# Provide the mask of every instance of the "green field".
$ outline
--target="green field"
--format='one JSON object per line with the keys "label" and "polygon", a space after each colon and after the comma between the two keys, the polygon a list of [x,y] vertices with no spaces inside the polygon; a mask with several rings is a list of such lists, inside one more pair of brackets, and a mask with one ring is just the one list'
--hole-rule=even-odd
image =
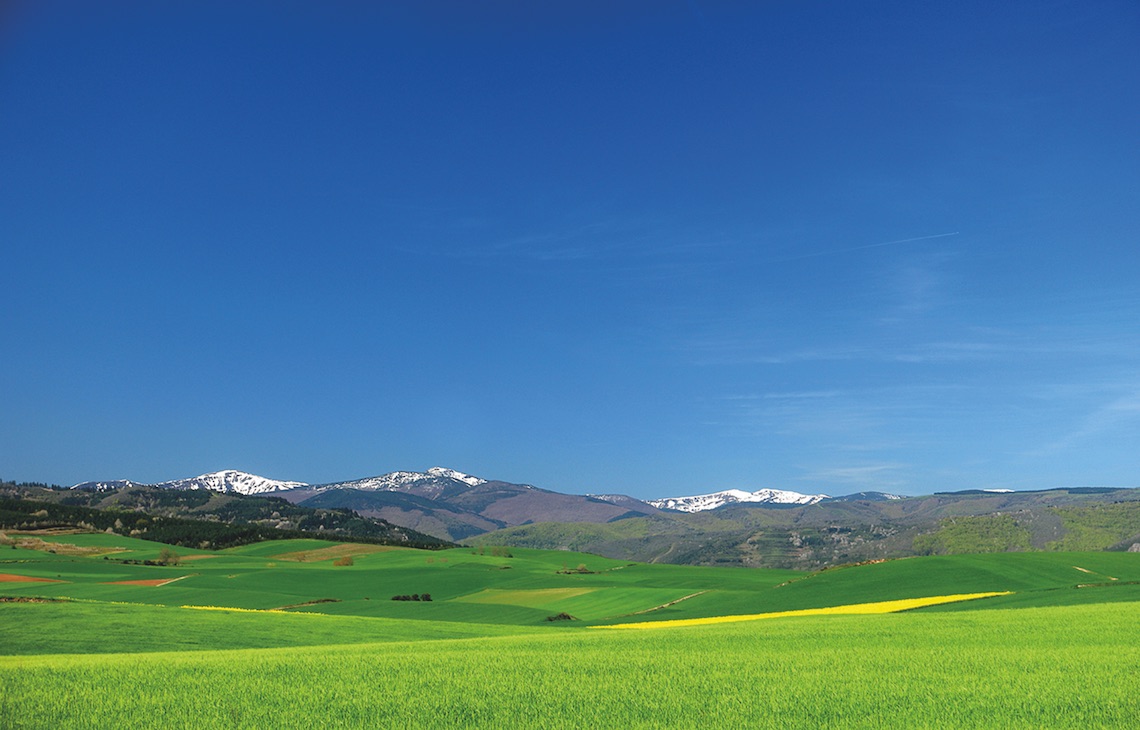
{"label": "green field", "polygon": [[[62,545],[56,550],[0,547],[0,727],[709,727],[1131,727],[1140,707],[1140,555],[1133,553],[1009,553],[912,558],[809,573],[639,564],[572,553],[511,548],[511,557],[466,548],[432,552],[305,540],[263,543],[217,552],[178,549],[179,565],[122,563],[158,559],[163,545],[109,535],[61,535],[39,538]],[[997,590],[1008,595],[885,615],[804,617],[655,630],[591,631],[589,626],[773,612]],[[427,593],[432,601],[393,601],[391,596]],[[576,620],[547,621],[560,613]],[[352,565],[333,565],[348,554]]]}

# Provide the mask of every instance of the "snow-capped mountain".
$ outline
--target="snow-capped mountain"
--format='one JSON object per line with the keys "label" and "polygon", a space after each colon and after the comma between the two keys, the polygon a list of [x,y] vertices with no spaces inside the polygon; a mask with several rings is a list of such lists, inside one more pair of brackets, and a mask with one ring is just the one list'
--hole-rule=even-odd
{"label": "snow-capped mountain", "polygon": [[486,483],[487,480],[477,477],[465,474],[451,469],[440,467],[432,467],[427,470],[426,474],[433,477],[444,477],[453,479],[464,482],[471,486],[475,486]]}
{"label": "snow-capped mountain", "polygon": [[768,489],[763,489],[753,492],[735,489],[731,489],[709,494],[649,500],[647,502],[657,508],[689,512],[694,512],[712,510],[729,504],[744,503],[799,505],[811,505],[828,498],[827,494],[807,495],[791,491]]}
{"label": "snow-capped mountain", "polygon": [[205,489],[226,493],[236,493],[245,495],[270,493],[305,487],[309,485],[299,482],[275,480],[235,470],[224,470],[194,477],[169,481],[151,485],[146,485],[128,480],[120,480],[105,482],[94,481],[77,484],[71,488],[101,491],[128,487],[151,486],[170,489],[187,490]]}
{"label": "snow-capped mountain", "polygon": [[191,478],[169,481],[154,485],[163,488],[189,490],[205,489],[226,493],[236,493],[248,495],[275,492],[309,486],[301,482],[275,480],[235,470],[223,470]]}
{"label": "snow-capped mountain", "polygon": [[315,485],[314,489],[322,490],[337,489],[353,489],[367,491],[407,491],[415,488],[417,492],[427,492],[429,497],[433,491],[432,486],[437,485],[439,489],[459,483],[468,487],[473,487],[485,484],[487,480],[443,467],[433,467],[424,472],[398,471],[378,476],[329,484]]}

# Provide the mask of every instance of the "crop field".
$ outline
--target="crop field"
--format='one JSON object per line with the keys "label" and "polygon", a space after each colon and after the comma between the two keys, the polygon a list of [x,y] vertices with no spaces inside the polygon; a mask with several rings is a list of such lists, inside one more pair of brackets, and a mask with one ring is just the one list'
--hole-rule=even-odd
{"label": "crop field", "polygon": [[834,569],[817,573],[639,564],[574,553],[517,549],[428,551],[352,546],[313,540],[269,542],[216,552],[177,549],[177,564],[158,565],[164,545],[108,535],[38,535],[43,544],[1,549],[0,616],[0,728],[155,727],[885,727],[1132,727],[1140,709],[1140,555],[1133,553],[1018,553],[914,558]]}

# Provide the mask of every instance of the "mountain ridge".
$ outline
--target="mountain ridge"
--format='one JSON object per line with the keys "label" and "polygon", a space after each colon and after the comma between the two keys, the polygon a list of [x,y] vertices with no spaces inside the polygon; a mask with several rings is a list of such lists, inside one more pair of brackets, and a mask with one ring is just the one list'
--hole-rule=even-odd
{"label": "mountain ridge", "polygon": [[[332,490],[351,489],[366,491],[445,492],[449,483],[468,488],[478,487],[495,481],[467,474],[450,468],[436,466],[421,472],[399,470],[375,476],[317,484],[295,481],[277,480],[233,469],[226,469],[197,476],[149,484],[128,480],[90,481],[72,485],[72,489],[111,489],[133,486],[150,486],[173,489],[208,489],[215,491],[248,495],[267,494],[299,490],[316,492]],[[751,492],[733,489],[695,495],[642,500],[622,494],[576,495],[612,503],[650,505],[656,508],[686,512],[705,511],[740,502],[791,504],[811,504],[831,497],[824,494],[805,494],[793,491],[766,488]],[[531,484],[518,485],[528,489],[539,489]],[[539,490],[553,494],[566,494],[549,490]]]}

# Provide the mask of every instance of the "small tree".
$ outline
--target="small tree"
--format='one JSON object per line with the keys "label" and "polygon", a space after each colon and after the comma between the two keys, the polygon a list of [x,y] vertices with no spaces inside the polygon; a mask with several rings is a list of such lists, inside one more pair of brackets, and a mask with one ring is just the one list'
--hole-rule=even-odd
{"label": "small tree", "polygon": [[181,557],[169,547],[165,547],[160,550],[157,562],[161,565],[179,565]]}

